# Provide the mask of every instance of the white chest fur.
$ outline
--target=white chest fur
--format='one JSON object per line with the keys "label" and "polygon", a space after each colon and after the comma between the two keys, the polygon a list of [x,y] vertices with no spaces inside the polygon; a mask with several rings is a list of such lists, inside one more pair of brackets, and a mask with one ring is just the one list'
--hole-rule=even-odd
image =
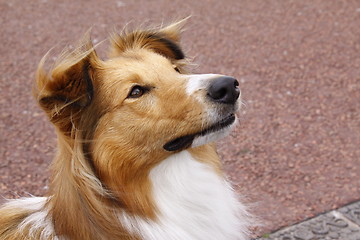
{"label": "white chest fur", "polygon": [[129,230],[134,231],[141,235],[144,239],[151,240],[224,240],[246,239],[246,231],[248,224],[248,217],[245,208],[236,198],[235,194],[228,183],[221,177],[217,175],[211,167],[194,159],[188,151],[183,151],[168,158],[151,171],[151,179],[153,184],[154,198],[160,213],[159,218],[157,222],[150,222],[123,216]]}

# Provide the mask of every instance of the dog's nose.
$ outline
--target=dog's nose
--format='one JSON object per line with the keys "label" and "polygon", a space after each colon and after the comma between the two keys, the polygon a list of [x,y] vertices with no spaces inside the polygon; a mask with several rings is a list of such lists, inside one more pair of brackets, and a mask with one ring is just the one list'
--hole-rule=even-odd
{"label": "dog's nose", "polygon": [[208,89],[208,95],[211,100],[219,103],[230,104],[235,104],[237,99],[239,98],[240,92],[239,87],[238,89],[239,84],[237,80],[234,78],[226,76],[222,76],[217,78],[213,80]]}

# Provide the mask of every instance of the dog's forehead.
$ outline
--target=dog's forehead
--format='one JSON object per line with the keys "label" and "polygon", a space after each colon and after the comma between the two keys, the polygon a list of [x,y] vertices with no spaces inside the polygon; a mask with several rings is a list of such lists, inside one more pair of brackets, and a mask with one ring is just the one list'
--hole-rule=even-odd
{"label": "dog's forehead", "polygon": [[171,68],[172,64],[170,60],[161,55],[151,51],[143,49],[128,51],[118,57],[110,59],[107,62],[110,67],[117,69],[140,71],[146,69],[158,70],[160,69]]}
{"label": "dog's forehead", "polygon": [[108,81],[115,81],[121,83],[127,82],[130,83],[149,84],[154,83],[163,83],[165,84],[170,82],[173,80],[179,83],[179,79],[178,73],[174,70],[175,64],[165,57],[159,54],[146,50],[140,49],[136,51],[129,51],[118,57],[109,59],[105,64],[103,75],[104,78],[108,79]]}

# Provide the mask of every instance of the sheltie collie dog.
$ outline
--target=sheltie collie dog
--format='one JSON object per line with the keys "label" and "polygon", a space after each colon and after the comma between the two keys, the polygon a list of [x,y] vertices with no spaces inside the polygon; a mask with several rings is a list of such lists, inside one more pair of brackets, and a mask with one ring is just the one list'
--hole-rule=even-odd
{"label": "sheltie collie dog", "polygon": [[52,166],[52,176],[48,195],[44,197],[33,197],[10,200],[0,208],[0,240],[38,239],[77,240],[109,240],[122,239],[131,240],[222,240],[247,239],[249,216],[245,206],[238,201],[236,194],[225,177],[213,142],[229,133],[237,121],[235,113],[238,108],[240,91],[238,81],[232,77],[216,74],[191,74],[186,71],[186,58],[179,44],[179,36],[185,21],[180,21],[161,28],[129,31],[111,36],[111,45],[108,60],[101,60],[96,53],[88,35],[79,47],[62,54],[49,72],[44,70],[45,56],[39,65],[36,75],[35,96],[39,104],[55,127],[58,138],[58,150]]}

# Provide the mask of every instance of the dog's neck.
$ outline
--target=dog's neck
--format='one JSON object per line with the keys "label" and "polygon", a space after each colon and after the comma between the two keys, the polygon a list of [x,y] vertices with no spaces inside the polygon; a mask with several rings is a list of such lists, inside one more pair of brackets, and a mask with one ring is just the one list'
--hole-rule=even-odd
{"label": "dog's neck", "polygon": [[[197,236],[197,232],[202,234],[206,231],[210,235],[204,239],[237,239],[240,229],[246,229],[246,226],[239,225],[238,216],[245,217],[246,212],[243,206],[237,202],[233,192],[221,174],[221,165],[217,154],[213,145],[203,145],[203,146],[183,151],[164,160],[151,170],[148,177],[151,183],[152,195],[156,210],[156,218],[147,219],[142,216],[129,212],[124,208],[105,197],[103,192],[99,192],[100,182],[95,178],[85,172],[75,172],[71,163],[71,159],[61,161],[63,165],[54,167],[60,172],[55,173],[53,182],[58,184],[51,186],[51,196],[47,205],[55,226],[56,233],[60,235],[67,235],[75,239],[88,239],[121,237],[121,239],[134,239],[138,237],[146,239],[165,239],[191,239],[204,238],[204,236]],[[65,151],[58,156],[63,158],[73,156]],[[88,185],[81,185],[85,177]],[[205,228],[198,232],[200,226]]]}
{"label": "dog's neck", "polygon": [[110,239],[113,237],[121,239],[135,239],[122,226],[119,222],[114,212],[118,206],[111,201],[111,196],[103,186],[101,182],[95,175],[91,166],[87,161],[83,153],[83,145],[79,142],[60,137],[58,140],[58,153],[54,160],[52,180],[49,189],[49,196],[45,207],[54,222],[54,230],[57,235],[64,235],[69,237],[69,239]]}
{"label": "dog's neck", "polygon": [[[187,150],[173,155],[162,162],[151,171],[150,176],[153,187],[153,192],[154,200],[158,209],[158,213],[156,221],[150,221],[132,216],[125,213],[120,215],[121,222],[126,223],[125,227],[132,233],[140,235],[144,239],[155,239],[159,240],[178,239],[245,239],[245,230],[247,227],[244,220],[248,216],[244,207],[238,202],[234,193],[228,183],[218,171],[214,167],[215,159],[209,159],[199,158],[211,154],[202,151],[205,149],[214,149],[209,146],[205,146],[201,149],[203,154],[202,156],[195,154],[196,149]],[[209,160],[214,161],[212,164]]]}

